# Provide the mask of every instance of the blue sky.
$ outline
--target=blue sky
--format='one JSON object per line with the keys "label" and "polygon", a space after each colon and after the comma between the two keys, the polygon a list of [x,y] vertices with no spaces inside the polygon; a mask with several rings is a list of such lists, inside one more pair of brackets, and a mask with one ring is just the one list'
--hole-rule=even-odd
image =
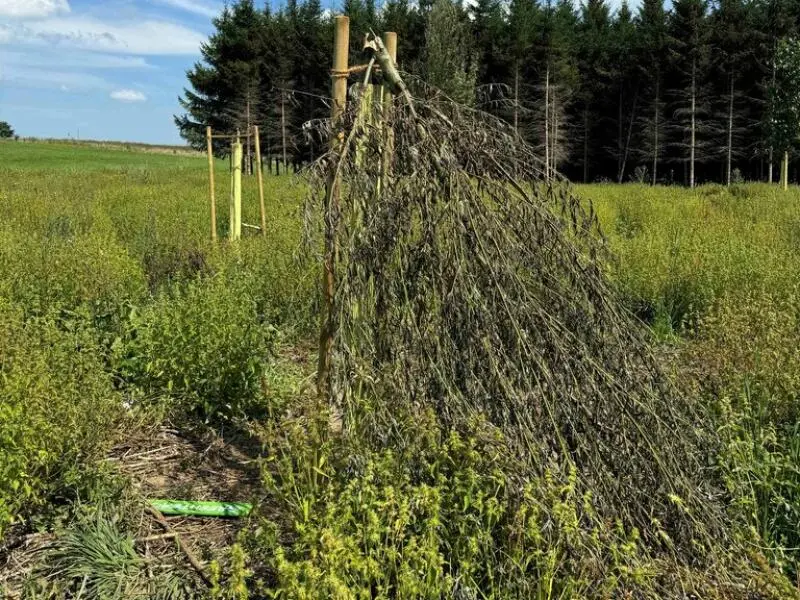
{"label": "blue sky", "polygon": [[[0,0],[0,120],[9,121],[18,134],[24,136],[117,140],[157,143],[181,143],[172,116],[181,111],[177,99],[186,84],[185,71],[200,58],[199,46],[213,30],[211,20],[222,8],[224,0]],[[341,4],[337,1],[326,1],[322,5]]]}
{"label": "blue sky", "polygon": [[0,120],[8,120],[19,134],[25,136],[56,137],[79,136],[83,139],[108,139],[157,143],[181,143],[171,117],[180,110],[177,99],[186,83],[185,72],[199,57],[199,45],[212,32],[211,18],[222,9],[222,0],[0,0]]}

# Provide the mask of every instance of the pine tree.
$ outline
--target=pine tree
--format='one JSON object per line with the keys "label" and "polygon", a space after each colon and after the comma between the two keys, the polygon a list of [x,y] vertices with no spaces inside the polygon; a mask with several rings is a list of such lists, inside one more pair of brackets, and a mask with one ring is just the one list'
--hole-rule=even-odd
{"label": "pine tree", "polygon": [[697,181],[697,164],[708,159],[708,152],[714,135],[713,128],[712,110],[708,80],[710,61],[710,51],[707,6],[706,0],[675,0],[669,24],[670,39],[672,110],[675,119],[673,124],[671,141],[678,154],[678,159],[688,166],[687,180],[689,187],[694,188]]}
{"label": "pine tree", "polygon": [[431,8],[427,17],[426,38],[426,54],[425,75],[428,83],[437,88],[456,101],[466,104],[473,104],[475,97],[476,72],[468,26],[464,12],[450,0],[436,0]]}
{"label": "pine tree", "polygon": [[506,24],[500,0],[477,0],[469,9],[473,39],[474,57],[476,61],[476,79],[483,108],[499,114],[504,94],[501,91],[509,81],[512,68],[512,62],[508,54],[508,47],[505,34]]}
{"label": "pine tree", "polygon": [[382,31],[395,31],[398,35],[398,64],[401,69],[411,72],[420,73],[424,67],[425,27],[425,20],[419,10],[410,4],[408,0],[389,0],[383,5],[382,16]]}
{"label": "pine tree", "polygon": [[617,180],[620,184],[624,179],[629,158],[634,128],[637,118],[642,80],[638,76],[635,55],[632,51],[638,44],[638,33],[628,3],[624,0],[613,23],[611,34],[611,77],[618,92],[616,123],[616,145],[610,150],[617,166]]}
{"label": "pine tree", "polygon": [[511,111],[511,120],[516,131],[525,137],[530,139],[530,106],[528,100],[531,96],[531,86],[525,83],[530,80],[535,72],[532,53],[536,37],[536,32],[540,25],[540,13],[534,0],[511,0],[509,8],[508,23],[511,32],[508,51],[512,67],[512,73],[510,85],[512,102]]}
{"label": "pine tree", "polygon": [[713,78],[720,107],[718,113],[722,122],[718,130],[724,134],[717,145],[724,161],[724,180],[727,185],[731,185],[734,161],[744,156],[746,148],[743,138],[752,123],[748,115],[749,97],[749,85],[744,76],[751,72],[749,68],[753,55],[753,47],[750,41],[750,32],[753,25],[748,7],[743,0],[719,0],[719,4],[711,18],[712,42],[717,70]]}
{"label": "pine tree", "polygon": [[[200,49],[204,61],[196,63],[186,74],[192,89],[185,89],[180,104],[189,114],[175,115],[175,121],[181,135],[191,146],[200,149],[205,148],[205,126],[210,125],[215,131],[234,133],[238,130],[245,131],[247,127],[260,119],[257,99],[259,91],[271,83],[264,80],[268,73],[264,68],[264,15],[255,9],[253,0],[240,0],[230,7],[226,7],[220,16],[213,21],[216,31]],[[215,151],[220,154],[228,152],[225,143],[215,143]]]}
{"label": "pine tree", "polygon": [[598,146],[594,135],[600,135],[603,140],[602,123],[599,118],[603,111],[603,105],[610,90],[609,80],[610,26],[609,9],[604,0],[586,0],[581,9],[581,18],[578,30],[578,69],[580,81],[578,92],[580,107],[580,126],[582,141],[582,181],[587,182],[589,178],[590,161],[595,154],[589,148]]}
{"label": "pine tree", "polygon": [[639,154],[651,167],[651,182],[654,186],[658,182],[660,160],[663,161],[665,112],[663,76],[665,68],[665,58],[667,42],[667,18],[663,0],[643,0],[637,17],[638,47],[634,48],[637,78],[641,81],[646,98],[639,121],[640,128]]}

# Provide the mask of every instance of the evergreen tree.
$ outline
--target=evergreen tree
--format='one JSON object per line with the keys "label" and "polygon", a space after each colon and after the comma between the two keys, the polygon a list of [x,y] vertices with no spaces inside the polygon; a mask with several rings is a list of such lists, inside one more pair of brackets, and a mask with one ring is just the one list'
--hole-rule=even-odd
{"label": "evergreen tree", "polygon": [[663,0],[643,0],[637,18],[638,46],[633,48],[637,79],[642,82],[644,100],[642,110],[642,115],[639,119],[640,126],[639,137],[639,155],[651,168],[651,182],[654,186],[658,182],[660,160],[663,160],[665,113],[663,76],[665,68],[665,57],[668,37],[667,30],[667,15],[664,9]]}
{"label": "evergreen tree", "polygon": [[596,154],[590,151],[590,147],[595,148],[601,144],[598,140],[607,139],[607,132],[602,129],[604,124],[600,118],[603,113],[604,105],[610,89],[609,80],[610,26],[609,9],[604,0],[587,0],[582,4],[580,24],[578,30],[577,60],[580,83],[578,93],[580,108],[579,122],[582,147],[582,180],[586,183],[589,179],[590,161]]}
{"label": "evergreen tree", "polygon": [[503,95],[500,91],[509,80],[512,67],[505,36],[506,26],[505,16],[499,0],[476,0],[469,10],[473,36],[474,58],[476,62],[476,79],[479,87],[482,107],[496,113]]}
{"label": "evergreen tree", "polygon": [[512,99],[511,114],[511,121],[516,131],[527,138],[531,138],[530,123],[530,105],[528,101],[532,94],[531,86],[525,83],[533,78],[535,70],[532,53],[536,39],[536,32],[540,25],[540,12],[534,0],[511,0],[509,8],[508,23],[511,33],[507,52],[511,63],[512,74],[511,79],[511,95]]}
{"label": "evergreen tree", "polygon": [[632,13],[626,1],[623,2],[612,25],[610,49],[610,76],[617,91],[616,134],[616,144],[610,147],[610,152],[616,163],[617,180],[620,184],[624,179],[630,154],[633,133],[639,107],[641,81],[638,75],[634,49],[638,47],[638,34]]}
{"label": "evergreen tree", "polygon": [[410,4],[408,0],[389,0],[383,5],[382,16],[382,31],[395,31],[398,35],[398,65],[403,70],[420,73],[424,66],[425,20],[420,12]]}
{"label": "evergreen tree", "polygon": [[456,101],[471,105],[475,98],[476,73],[466,16],[461,9],[450,0],[436,0],[428,13],[426,32],[426,52],[425,75],[428,83],[437,88]]}
{"label": "evergreen tree", "polygon": [[[184,97],[179,99],[181,106],[189,113],[176,116],[175,121],[183,138],[193,147],[200,149],[205,148],[205,128],[208,124],[217,132],[234,133],[238,130],[245,131],[249,125],[259,122],[261,118],[258,102],[260,90],[270,86],[269,71],[263,67],[266,55],[264,43],[264,14],[256,10],[252,0],[240,0],[230,7],[226,7],[220,16],[213,21],[216,31],[200,49],[204,61],[196,63],[186,74],[192,89],[184,89]],[[228,150],[223,142],[215,143],[215,151],[224,155]]]}
{"label": "evergreen tree", "polygon": [[15,135],[14,131],[8,122],[4,121],[0,121],[0,138],[11,138]]}
{"label": "evergreen tree", "polygon": [[719,106],[718,112],[721,122],[717,129],[722,133],[719,142],[715,144],[724,163],[724,180],[727,185],[731,185],[734,161],[746,155],[748,143],[743,139],[753,123],[749,113],[751,88],[746,76],[754,73],[750,67],[753,56],[753,46],[750,42],[750,33],[754,24],[747,4],[742,0],[720,0],[711,18],[711,29],[712,45],[714,49],[716,71],[713,75],[715,91]]}
{"label": "evergreen tree", "polygon": [[675,0],[669,24],[671,60],[670,66],[673,122],[671,133],[671,143],[677,154],[676,160],[686,165],[686,183],[693,188],[697,183],[697,163],[708,160],[710,147],[714,138],[710,87],[708,81],[710,62],[710,51],[707,6],[706,0]]}

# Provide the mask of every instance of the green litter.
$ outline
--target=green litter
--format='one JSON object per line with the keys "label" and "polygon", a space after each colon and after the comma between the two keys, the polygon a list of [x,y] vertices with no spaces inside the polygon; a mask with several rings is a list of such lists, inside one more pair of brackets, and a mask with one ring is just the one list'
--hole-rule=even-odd
{"label": "green litter", "polygon": [[148,501],[152,507],[165,515],[197,516],[202,517],[231,517],[235,518],[247,516],[252,511],[252,505],[247,503],[233,502],[176,500],[168,499],[153,499]]}

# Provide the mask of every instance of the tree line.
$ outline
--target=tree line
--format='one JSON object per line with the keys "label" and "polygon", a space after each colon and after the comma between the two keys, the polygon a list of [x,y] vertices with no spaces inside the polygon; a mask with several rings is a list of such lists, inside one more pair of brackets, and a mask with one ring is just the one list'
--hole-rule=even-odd
{"label": "tree line", "polygon": [[[791,42],[800,25],[800,3],[793,0],[673,0],[669,11],[662,0],[643,0],[635,11],[625,2],[614,12],[605,0],[584,0],[578,7],[570,0],[477,0],[468,5],[452,0],[387,0],[379,7],[374,0],[345,0],[340,12],[351,17],[351,63],[366,62],[361,48],[365,32],[397,31],[399,40],[398,62],[401,69],[437,87],[453,98],[502,117],[539,150],[548,168],[559,170],[575,181],[634,181],[693,185],[709,181],[776,180],[782,157],[797,145],[796,88],[797,44]],[[325,140],[315,138],[308,123],[328,117],[333,26],[331,14],[316,0],[290,0],[279,10],[256,6],[252,0],[237,0],[214,20],[215,32],[202,47],[202,58],[187,74],[189,84],[180,100],[186,112],[174,118],[182,136],[194,147],[205,148],[205,126],[229,133],[259,124],[266,155],[284,164],[308,162],[324,151]],[[786,170],[797,180],[797,165],[791,159]],[[226,149],[220,141],[215,150],[224,155]]]}

